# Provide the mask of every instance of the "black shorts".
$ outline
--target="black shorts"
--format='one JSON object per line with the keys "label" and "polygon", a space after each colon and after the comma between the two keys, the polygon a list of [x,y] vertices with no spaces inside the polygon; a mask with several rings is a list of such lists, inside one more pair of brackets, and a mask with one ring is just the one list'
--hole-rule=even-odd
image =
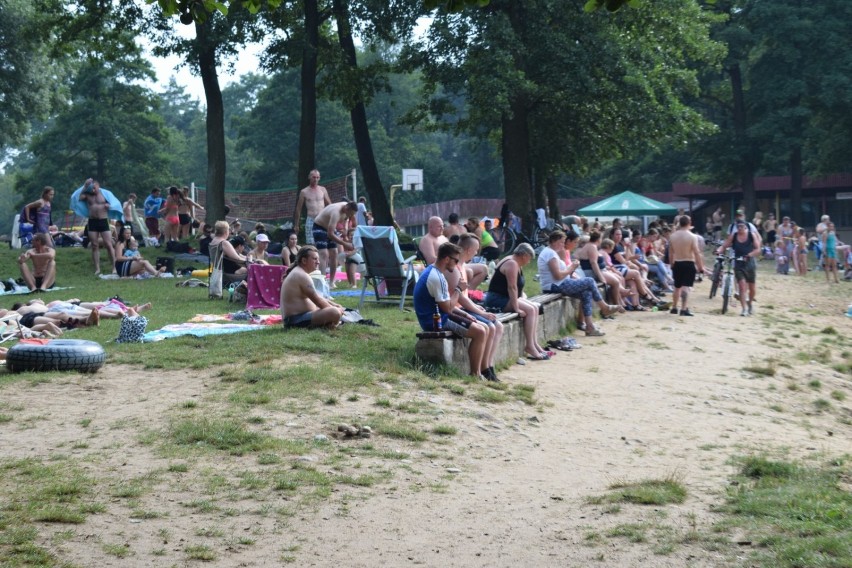
{"label": "black shorts", "polygon": [[672,266],[673,279],[675,288],[687,287],[691,287],[694,285],[697,272],[696,266],[694,261],[676,261]]}
{"label": "black shorts", "polygon": [[34,325],[37,315],[34,311],[29,313],[25,314],[19,319],[19,325],[30,328]]}
{"label": "black shorts", "polygon": [[110,232],[110,227],[108,219],[97,219],[89,218],[87,226],[87,231],[90,232],[99,233]]}
{"label": "black shorts", "polygon": [[283,317],[283,324],[285,328],[308,328],[312,326],[312,312],[305,312]]}
{"label": "black shorts", "polygon": [[179,224],[182,225],[188,225],[191,223],[192,219],[190,215],[185,213],[180,213],[178,214],[179,220]]}
{"label": "black shorts", "polygon": [[41,289],[44,281],[44,277],[42,276],[34,276],[34,281],[36,289]]}
{"label": "black shorts", "polygon": [[481,251],[481,256],[489,261],[493,261],[499,258],[500,252],[498,247],[492,247],[484,247]]}

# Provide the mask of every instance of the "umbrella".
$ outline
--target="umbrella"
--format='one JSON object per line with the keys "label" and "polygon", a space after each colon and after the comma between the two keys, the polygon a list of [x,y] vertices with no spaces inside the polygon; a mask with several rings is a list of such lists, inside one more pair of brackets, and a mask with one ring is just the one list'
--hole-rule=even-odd
{"label": "umbrella", "polygon": [[677,214],[677,209],[666,204],[632,192],[628,190],[582,208],[577,212],[584,216],[671,216]]}

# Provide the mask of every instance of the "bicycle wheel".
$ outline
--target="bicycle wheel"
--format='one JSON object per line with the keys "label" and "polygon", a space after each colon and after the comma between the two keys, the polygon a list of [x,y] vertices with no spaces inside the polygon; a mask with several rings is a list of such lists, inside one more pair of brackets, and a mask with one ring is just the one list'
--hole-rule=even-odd
{"label": "bicycle wheel", "polygon": [[723,297],[722,314],[725,314],[727,311],[730,299],[733,293],[733,277],[729,274],[725,276],[723,292]]}
{"label": "bicycle wheel", "polygon": [[548,246],[549,242],[549,238],[550,232],[548,229],[544,229],[536,228],[533,232],[533,237],[531,243],[535,250],[539,253],[539,249]]}
{"label": "bicycle wheel", "polygon": [[514,249],[518,243],[518,238],[514,230],[507,228],[504,231],[502,242],[502,254],[510,254]]}
{"label": "bicycle wheel", "polygon": [[712,275],[711,282],[711,286],[709,294],[709,299],[713,299],[715,296],[719,287],[721,280],[722,272],[722,267],[720,263],[716,263]]}

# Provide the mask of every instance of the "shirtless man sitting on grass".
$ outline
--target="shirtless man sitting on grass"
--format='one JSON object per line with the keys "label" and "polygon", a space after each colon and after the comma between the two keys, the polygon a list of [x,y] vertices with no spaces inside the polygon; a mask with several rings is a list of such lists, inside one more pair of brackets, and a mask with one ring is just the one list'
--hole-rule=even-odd
{"label": "shirtless man sitting on grass", "polygon": [[344,310],[342,306],[324,298],[315,289],[310,274],[316,270],[319,264],[319,254],[317,248],[311,245],[301,247],[296,257],[295,264],[287,273],[281,288],[280,304],[284,328],[301,328],[322,327],[333,328],[338,326]]}
{"label": "shirtless man sitting on grass", "polygon": [[[21,254],[18,259],[21,275],[31,292],[43,292],[55,284],[56,274],[55,250],[49,247],[49,237],[43,233],[36,233],[33,238],[33,248]],[[27,260],[32,262],[32,270],[28,267]]]}

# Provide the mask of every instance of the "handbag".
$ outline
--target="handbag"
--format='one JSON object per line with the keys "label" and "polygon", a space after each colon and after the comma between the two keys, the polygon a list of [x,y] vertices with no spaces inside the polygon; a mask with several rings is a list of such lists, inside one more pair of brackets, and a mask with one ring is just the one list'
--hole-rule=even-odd
{"label": "handbag", "polygon": [[115,342],[118,343],[141,343],[143,338],[148,321],[146,317],[140,315],[134,316],[125,316],[121,319],[119,335]]}
{"label": "handbag", "polygon": [[208,292],[208,297],[212,299],[222,299],[223,291],[223,252],[221,242],[214,247],[210,247],[210,255],[212,262],[212,266],[209,279]]}

